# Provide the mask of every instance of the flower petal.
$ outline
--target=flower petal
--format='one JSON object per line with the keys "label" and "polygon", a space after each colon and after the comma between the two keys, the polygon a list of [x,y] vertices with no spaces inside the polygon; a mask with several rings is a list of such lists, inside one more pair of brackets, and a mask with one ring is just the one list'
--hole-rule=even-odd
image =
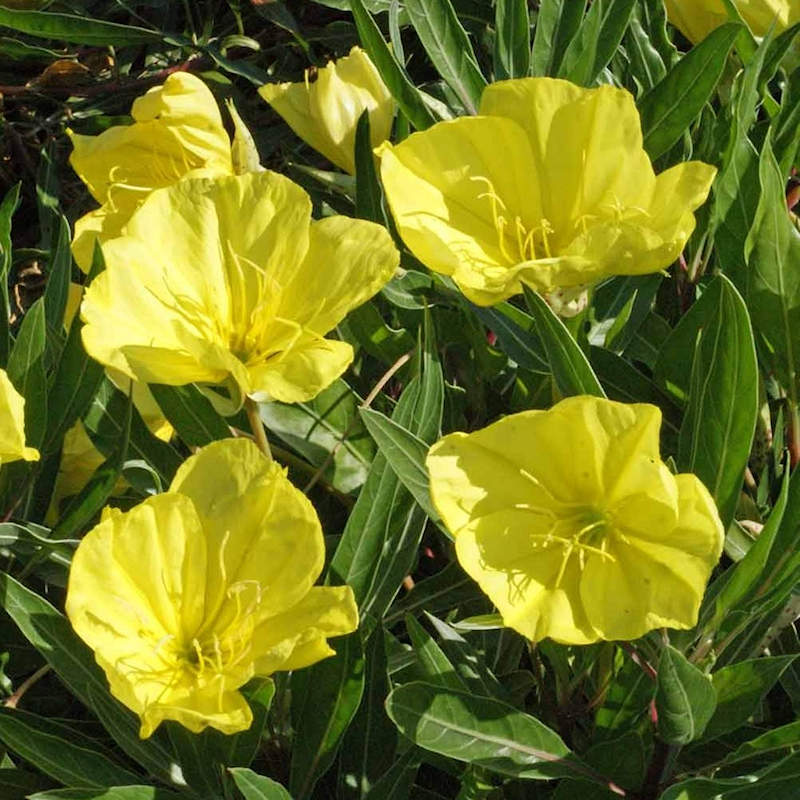
{"label": "flower petal", "polygon": [[553,225],[556,236],[567,241],[576,233],[575,221],[583,215],[597,213],[600,207],[619,199],[623,205],[638,205],[640,198],[654,182],[653,168],[642,146],[641,122],[632,96],[628,91],[605,86],[587,91],[566,81],[547,78],[527,78],[491,84],[484,92],[479,113],[512,119],[527,132],[543,199],[543,214]]}
{"label": "flower petal", "polygon": [[25,446],[24,408],[25,403],[24,398],[16,391],[5,370],[0,369],[0,464],[21,459],[28,461],[34,461],[39,459],[39,454],[36,449]]}
{"label": "flower petal", "polygon": [[323,586],[312,588],[299,602],[281,614],[265,619],[253,633],[253,642],[256,674],[267,675],[278,669],[284,670],[300,668],[334,653],[325,643],[325,638],[343,635],[353,632],[358,626],[358,612],[352,590],[349,586]]}
{"label": "flower petal", "polygon": [[501,613],[505,624],[534,641],[549,637],[561,642],[585,644],[597,638],[587,620],[578,591],[579,572],[575,557],[568,560],[564,548],[558,544],[547,546],[546,535],[551,521],[517,509],[507,509],[475,519],[460,532],[456,539],[456,552],[460,564],[477,582]]}
{"label": "flower petal", "polygon": [[348,367],[353,359],[353,349],[349,343],[323,338],[307,331],[293,346],[271,359],[250,369],[251,396],[260,401],[275,400],[286,403],[304,402],[311,399],[334,382]]}
{"label": "flower petal", "polygon": [[110,660],[119,647],[129,647],[121,639],[141,641],[142,630],[153,631],[153,642],[165,636],[176,637],[195,630],[203,619],[206,597],[206,548],[198,516],[190,499],[179,495],[162,494],[149,498],[129,511],[106,514],[99,524],[85,536],[73,559],[68,588],[66,610],[75,630],[91,647]]}
{"label": "flower petal", "polygon": [[317,334],[324,335],[342,321],[347,314],[373,296],[391,279],[399,263],[399,254],[387,230],[382,226],[371,222],[339,216],[333,216],[311,223],[309,247],[305,257],[283,287],[277,315],[295,321]]}
{"label": "flower petal", "polygon": [[180,694],[173,692],[163,700],[156,700],[142,709],[140,734],[140,738],[148,738],[162,721],[171,720],[178,722],[193,733],[199,733],[209,727],[216,729],[225,734],[232,734],[249,729],[252,723],[252,712],[246,700],[238,691],[227,691],[220,693],[214,686],[203,691],[195,689]]}
{"label": "flower petal", "polygon": [[315,82],[267,84],[259,89],[259,93],[283,118],[297,135],[333,163],[351,174],[355,173],[354,145],[357,122],[364,110],[369,112],[371,141],[374,147],[384,141],[390,134],[395,108],[394,101],[366,53],[358,47],[353,47],[349,55],[318,69]]}
{"label": "flower petal", "polygon": [[501,248],[497,217],[502,215],[512,227],[516,216],[529,228],[539,222],[536,168],[524,130],[510,120],[486,117],[463,117],[455,120],[439,123],[425,131],[413,134],[398,145],[385,144],[376,151],[381,158],[381,175],[390,207],[402,238],[416,256],[431,269],[451,276],[458,271],[481,273],[483,269],[513,266],[515,259],[505,256]]}
{"label": "flower petal", "polygon": [[190,497],[201,521],[209,552],[207,596],[209,600],[203,631],[212,629],[219,621],[214,619],[218,611],[223,618],[236,603],[229,590],[235,584],[261,585],[263,591],[259,605],[259,616],[275,615],[294,605],[303,598],[319,575],[324,562],[324,545],[320,523],[313,507],[306,497],[289,482],[283,469],[269,460],[248,439],[225,439],[208,445],[186,460],[176,474],[169,491]]}

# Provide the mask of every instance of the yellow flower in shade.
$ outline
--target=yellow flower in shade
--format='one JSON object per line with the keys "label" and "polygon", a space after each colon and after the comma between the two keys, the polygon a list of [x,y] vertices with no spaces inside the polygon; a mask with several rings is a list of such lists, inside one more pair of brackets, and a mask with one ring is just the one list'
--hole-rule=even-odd
{"label": "yellow flower in shade", "polygon": [[69,162],[101,206],[78,220],[75,225],[73,252],[76,261],[86,272],[91,264],[95,240],[102,242],[119,235],[132,214],[154,189],[170,185],[187,176],[233,175],[231,144],[214,97],[202,80],[190,73],[178,72],[169,76],[163,85],[155,87],[134,101],[131,114],[135,122],[129,126],[115,126],[97,136],[85,136],[69,132],[74,147]]}
{"label": "yellow flower in shade", "polygon": [[88,353],[98,361],[142,382],[178,385],[190,383],[225,384],[235,397],[300,402],[311,398],[337,378],[349,365],[354,355],[349,343],[324,338],[349,312],[375,294],[392,276],[400,258],[385,228],[374,223],[337,216],[311,221],[311,200],[299,186],[283,176],[268,171],[227,178],[187,180],[153,193],[127,224],[124,236],[103,245],[107,268],[89,286],[82,306],[83,340]]}
{"label": "yellow flower in shade", "polygon": [[289,125],[297,135],[334,164],[351,174],[355,173],[354,145],[357,122],[364,110],[368,110],[372,145],[376,146],[389,137],[395,112],[395,103],[375,67],[365,52],[358,47],[353,47],[349,55],[318,70],[314,82],[310,81],[307,72],[305,82],[266,84],[259,89],[259,93]]}
{"label": "yellow flower in shade", "polygon": [[[730,19],[723,0],[666,0],[668,18],[691,42],[697,43],[706,37],[710,32]],[[777,33],[800,21],[800,4],[795,0],[733,0],[734,5],[755,36],[764,36],[774,24]]]}
{"label": "yellow flower in shade", "polygon": [[716,169],[698,162],[680,164],[656,176],[642,145],[640,118],[629,92],[607,86],[588,90],[558,79],[532,78],[497,82],[484,90],[478,115],[441,122],[394,145],[387,143],[378,148],[385,191],[400,234],[415,256],[432,270],[451,276],[468,298],[479,305],[490,305],[522,291],[523,283],[544,294],[559,288],[583,287],[609,275],[651,273],[667,267],[677,258],[695,226],[693,211],[705,201]]}
{"label": "yellow flower in shade", "polygon": [[253,677],[302,668],[333,654],[326,638],[353,632],[358,624],[356,607],[350,587],[313,586],[324,564],[324,542],[319,520],[309,500],[288,481],[284,470],[269,460],[247,439],[227,439],[204,447],[181,466],[168,492],[150,498],[127,512],[107,508],[100,523],[81,540],[72,562],[66,601],[67,614],[78,635],[94,650],[96,660],[106,674],[112,694],[141,717],[141,737],[148,737],[163,720],[175,720],[196,733],[209,726],[230,734],[250,727],[252,711],[238,689]]}
{"label": "yellow flower in shade", "polygon": [[512,415],[472,434],[454,433],[434,444],[427,459],[433,502],[455,538],[457,559],[497,607],[506,625],[535,641],[548,637],[563,643],[583,644],[601,640],[632,640],[657,627],[689,628],[696,624],[699,607],[710,572],[720,556],[724,531],[711,496],[698,478],[690,474],[672,475],[659,456],[660,411],[652,405],[628,405],[588,396],[566,398],[548,411],[528,411]]}
{"label": "yellow flower in shade", "polygon": [[25,447],[24,410],[25,400],[16,390],[5,371],[0,368],[0,465],[17,460],[35,461],[39,459],[39,453],[35,448]]}

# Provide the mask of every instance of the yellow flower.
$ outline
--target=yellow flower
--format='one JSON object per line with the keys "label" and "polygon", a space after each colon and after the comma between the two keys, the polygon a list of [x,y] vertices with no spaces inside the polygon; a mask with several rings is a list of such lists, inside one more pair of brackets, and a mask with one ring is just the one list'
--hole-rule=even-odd
{"label": "yellow flower", "polygon": [[[699,42],[717,27],[730,20],[723,0],[666,0],[668,18],[689,40],[695,43]],[[734,4],[745,22],[756,36],[764,36],[774,24],[777,33],[800,21],[800,4],[795,0],[733,0]]]}
{"label": "yellow flower", "polygon": [[368,110],[372,143],[375,147],[389,137],[395,112],[395,103],[367,54],[358,47],[353,47],[349,55],[318,70],[315,82],[309,81],[307,72],[305,81],[301,83],[266,84],[259,89],[259,93],[289,125],[296,134],[333,163],[351,174],[355,173],[354,149],[356,125],[364,110]]}
{"label": "yellow flower", "polygon": [[267,460],[248,439],[227,439],[207,446],[183,463],[167,493],[151,497],[129,511],[106,509],[100,523],[81,541],[72,562],[66,602],[67,615],[79,636],[94,650],[96,660],[106,674],[112,694],[141,717],[141,737],[148,737],[163,720],[175,720],[196,733],[209,726],[228,734],[248,728],[253,720],[250,708],[238,689],[253,677],[305,667],[334,653],[326,639],[354,631],[359,621],[350,587],[313,587],[324,563],[324,543],[319,521],[310,501],[287,480],[284,469]]}
{"label": "yellow flower", "polygon": [[336,379],[349,365],[354,353],[348,343],[324,338],[349,312],[375,294],[392,276],[400,258],[385,228],[373,223],[336,216],[312,222],[310,197],[298,186],[282,176],[268,171],[212,180],[190,179],[153,193],[127,224],[124,236],[103,245],[107,268],[89,286],[82,306],[83,340],[88,353],[98,361],[142,382],[178,385],[190,383],[225,384],[239,404],[243,396],[292,402],[308,400]]}
{"label": "yellow flower", "polygon": [[131,215],[154,189],[170,185],[187,176],[233,175],[231,144],[214,97],[203,81],[190,73],[178,72],[169,76],[163,85],[155,87],[134,101],[131,114],[135,122],[129,126],[115,126],[97,136],[86,136],[69,132],[74,147],[69,162],[102,207],[85,215],[76,222],[73,249],[76,262],[85,272],[90,268],[95,240],[103,242],[120,234]]}
{"label": "yellow flower", "polygon": [[432,270],[451,276],[467,297],[478,305],[490,305],[520,292],[523,283],[541,292],[586,285],[612,274],[644,274],[664,269],[676,259],[695,226],[693,211],[705,201],[716,169],[698,162],[682,163],[657,176],[643,147],[640,120],[631,94],[608,86],[587,90],[560,79],[532,78],[497,82],[484,91],[478,116],[441,122],[394,145],[387,143],[378,148],[383,183],[399,232],[415,256]]}
{"label": "yellow flower", "polygon": [[432,498],[447,527],[454,533],[458,560],[497,607],[506,625],[535,641],[548,637],[563,643],[584,644],[600,640],[632,640],[657,627],[686,628],[693,627],[708,578],[721,553],[724,532],[711,496],[698,478],[690,474],[672,475],[659,457],[660,410],[652,405],[628,405],[588,396],[566,398],[548,411],[528,411],[512,415],[472,434],[454,433],[435,443],[427,458]]}
{"label": "yellow flower", "polygon": [[39,453],[35,448],[25,447],[24,412],[25,399],[17,392],[4,369],[0,369],[0,465],[22,459],[29,461],[39,460]]}

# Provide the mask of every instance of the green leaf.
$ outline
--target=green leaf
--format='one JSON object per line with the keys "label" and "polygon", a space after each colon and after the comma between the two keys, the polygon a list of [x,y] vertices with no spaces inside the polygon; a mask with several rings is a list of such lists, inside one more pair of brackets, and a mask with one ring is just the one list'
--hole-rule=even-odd
{"label": "green leaf", "polygon": [[585,4],[582,0],[541,0],[537,17],[531,60],[531,74],[535,76],[553,76],[557,74],[566,49],[579,27],[584,14]]}
{"label": "green leaf", "polygon": [[35,647],[74,696],[97,713],[103,724],[124,751],[165,782],[172,782],[174,758],[160,742],[161,738],[157,733],[145,742],[138,737],[138,719],[109,695],[105,676],[95,661],[92,653],[73,631],[67,619],[45,600],[25,587],[10,576],[0,573],[0,602],[28,641]]}
{"label": "green leaf", "polygon": [[364,661],[360,633],[356,632],[335,640],[336,655],[292,674],[292,721],[296,732],[292,750],[289,785],[292,796],[299,800],[310,797],[316,782],[330,768],[342,738],[359,706],[364,688]]}
{"label": "green leaf", "polygon": [[680,418],[680,413],[670,400],[654,383],[627,360],[604,348],[591,346],[590,351],[590,362],[600,382],[610,399],[627,403],[639,403],[646,402],[660,407],[663,414],[663,426],[677,435],[678,429],[676,424]]}
{"label": "green leaf", "polygon": [[110,760],[92,741],[76,732],[74,728],[19,710],[0,707],[0,740],[13,751],[46,774],[70,787],[122,785],[139,782],[140,777]]}
{"label": "green leaf", "polygon": [[363,800],[408,800],[421,762],[421,753],[417,748],[411,747],[391,765],[365,796]]}
{"label": "green leaf", "polygon": [[[386,611],[413,563],[427,518],[411,495],[387,464],[385,457],[380,453],[375,457],[366,481],[352,510],[331,563],[330,571],[337,583],[346,583],[352,587],[360,609],[362,634],[368,636]],[[435,342],[429,332],[423,353],[421,374],[407,385],[392,416],[393,421],[427,443],[431,443],[439,436],[444,400],[444,384],[441,366],[435,352]]]}
{"label": "green leaf", "polygon": [[140,785],[131,785],[94,789],[69,789],[49,790],[30,795],[29,800],[178,800],[183,796],[159,787]]}
{"label": "green leaf", "polygon": [[473,310],[481,321],[497,336],[500,348],[521,367],[538,373],[549,373],[549,368],[544,346],[538,335],[534,319],[523,311],[504,301],[491,308],[481,308],[474,305]]}
{"label": "green leaf", "polygon": [[656,706],[658,713],[658,732],[662,739],[670,744],[684,745],[700,737],[714,714],[716,703],[715,692],[710,679],[703,672],[693,665],[677,650],[668,644],[663,648],[658,667],[656,698]]}
{"label": "green leaf", "polygon": [[358,120],[355,136],[356,195],[355,204],[355,215],[359,218],[384,224],[385,220],[382,207],[382,195],[375,165],[375,160],[372,150],[370,131],[369,112],[365,108]]}
{"label": "green leaf", "polygon": [[401,426],[381,413],[372,409],[362,408],[359,412],[364,424],[393,471],[411,493],[416,501],[429,518],[437,524],[442,526],[438,513],[434,507],[430,495],[428,474],[425,465],[429,445]]}
{"label": "green leaf", "polygon": [[420,682],[415,682],[395,688],[387,699],[387,712],[403,734],[424,749],[476,766],[484,767],[500,774],[523,779],[546,779],[575,775],[581,768],[559,736],[537,719],[499,701]]}
{"label": "green leaf", "polygon": [[394,763],[398,736],[396,728],[386,714],[384,703],[390,689],[384,630],[378,626],[365,644],[365,684],[361,703],[343,740],[339,762],[339,800],[363,798],[379,781]]}
{"label": "green leaf", "polygon": [[323,475],[339,492],[352,492],[365,482],[376,449],[357,412],[360,400],[347,383],[339,379],[311,400],[304,403],[288,404],[274,402],[259,404],[260,416],[270,434],[274,434],[317,468],[327,465]]}
{"label": "green leaf", "polygon": [[351,311],[343,322],[339,323],[338,330],[344,333],[343,337],[364,349],[368,354],[389,366],[393,365],[397,360],[413,349],[415,343],[413,338],[406,329],[394,330],[387,325],[377,307],[373,301],[368,301]]}
{"label": "green leaf", "polygon": [[[58,448],[65,434],[87,410],[102,380],[104,372],[102,365],[90,358],[83,347],[82,338],[83,323],[77,313],[71,324],[66,343],[61,354],[47,399],[48,409],[58,409],[58,413],[50,413],[43,446],[44,453],[49,453]],[[105,268],[100,245],[96,245],[89,277],[90,281]]]}
{"label": "green leaf", "polygon": [[72,266],[72,256],[70,246],[71,236],[69,226],[63,215],[59,215],[58,225],[50,251],[49,266],[44,297],[47,324],[51,330],[61,334],[68,295]]}
{"label": "green leaf", "polygon": [[702,480],[716,501],[724,527],[731,522],[741,491],[743,475],[748,462],[759,409],[758,370],[755,347],[747,307],[736,289],[724,275],[720,275],[711,284],[696,305],[702,305],[703,324],[693,363],[688,405],[681,428],[677,461],[680,471],[693,472]]}
{"label": "green leaf", "polygon": [[665,153],[685,132],[711,97],[723,72],[728,55],[741,28],[738,23],[726,23],[715,30],[699,43],[672,68],[663,79],[639,100],[638,105],[641,118],[645,149],[653,160]]}
{"label": "green leaf", "polygon": [[713,618],[705,628],[716,631],[727,614],[740,607],[751,597],[767,574],[766,567],[787,506],[790,482],[790,469],[787,461],[779,496],[772,509],[765,525],[758,537],[742,559],[730,568],[720,577],[721,589],[715,593]]}
{"label": "green leaf", "polygon": [[11,343],[9,323],[10,311],[8,287],[9,276],[12,263],[12,242],[11,237],[12,217],[19,204],[19,196],[20,184],[18,183],[6,193],[0,205],[0,367],[5,368],[9,355]]}
{"label": "green leaf", "polygon": [[725,667],[713,673],[711,677],[716,695],[716,710],[705,730],[704,739],[712,739],[741,727],[756,710],[761,699],[772,687],[795,658],[796,655],[768,657],[742,661]]}
{"label": "green leaf", "polygon": [[526,303],[534,320],[539,338],[543,345],[553,377],[561,393],[566,396],[584,394],[605,397],[605,394],[586,356],[561,320],[556,316],[541,296],[524,286]]}
{"label": "green leaf", "polygon": [[380,30],[364,4],[363,0],[349,0],[351,9],[362,45],[377,69],[380,75],[402,112],[417,130],[424,130],[436,121],[425,104],[419,91],[409,79],[384,40]]}
{"label": "green leaf", "polygon": [[47,381],[45,362],[47,339],[44,298],[40,298],[29,308],[24,317],[15,343],[8,360],[7,372],[9,378],[17,390],[25,399],[25,422],[26,442],[33,447],[40,447],[44,438],[48,418]]}
{"label": "green leaf", "polygon": [[531,56],[530,27],[530,18],[527,0],[497,0],[495,8],[495,31],[494,64],[495,80],[527,77],[529,72]]}
{"label": "green leaf", "polygon": [[233,777],[235,783],[245,800],[292,800],[288,791],[279,783],[267,777],[258,774],[247,768],[233,768],[228,770]]}
{"label": "green leaf", "polygon": [[115,449],[95,471],[89,480],[61,514],[58,522],[53,531],[54,538],[67,538],[74,535],[101,510],[112,493],[121,475],[127,454],[130,431],[132,404],[132,400],[129,396],[123,430],[117,441]]}
{"label": "green leaf", "polygon": [[603,703],[598,709],[595,719],[596,728],[595,741],[602,741],[615,738],[623,732],[634,727],[646,712],[649,704],[654,696],[656,686],[654,681],[642,668],[620,650],[616,654],[617,663],[614,670],[613,676]]}
{"label": "green leaf", "polygon": [[630,19],[636,0],[606,0],[606,2],[596,2],[592,4],[581,25],[566,51],[558,73],[559,76],[583,86],[592,86],[616,52]]}
{"label": "green leaf", "polygon": [[440,75],[450,86],[470,113],[476,113],[486,81],[481,72],[470,41],[454,10],[450,0],[405,0],[405,8],[425,50]]}
{"label": "green leaf", "polygon": [[759,177],[761,193],[754,222],[747,239],[748,280],[743,294],[748,305],[756,334],[763,339],[765,346],[762,350],[769,366],[774,370],[789,395],[791,406],[798,407],[798,359],[800,355],[800,285],[796,280],[797,266],[800,262],[800,233],[793,225],[786,211],[783,177],[775,160],[768,135],[763,145],[759,165]]}
{"label": "green leaf", "polygon": [[752,758],[761,755],[786,749],[793,749],[800,746],[800,719],[793,722],[774,728],[740,745],[731,753],[724,757],[721,764],[725,765]]}
{"label": "green leaf", "polygon": [[427,683],[447,689],[458,691],[468,691],[468,687],[458,674],[444,652],[435,641],[416,620],[413,616],[407,615],[405,621],[406,627],[418,666],[420,675]]}
{"label": "green leaf", "polygon": [[389,626],[400,620],[405,613],[418,614],[424,610],[436,614],[456,609],[462,604],[483,597],[475,581],[464,572],[457,561],[453,561],[435,574],[416,583],[410,591],[394,604],[389,614],[384,617],[384,623]]}
{"label": "green leaf", "polygon": [[104,46],[108,45],[120,47],[133,45],[164,42],[165,37],[157,31],[134,26],[125,25],[66,14],[22,10],[16,11],[0,7],[0,25],[34,36],[89,46]]}
{"label": "green leaf", "polygon": [[189,446],[202,446],[230,436],[230,428],[223,418],[218,414],[208,399],[194,385],[170,386],[150,383],[149,387],[157,403],[167,419],[171,423],[182,440]]}
{"label": "green leaf", "polygon": [[440,637],[440,643],[443,650],[454,667],[460,679],[465,685],[467,690],[474,694],[498,699],[505,702],[509,702],[510,698],[506,689],[499,681],[486,664],[483,656],[474,649],[455,629],[426,611],[425,616]]}
{"label": "green leaf", "polygon": [[[108,457],[117,449],[120,436],[124,434],[128,404],[128,397],[117,389],[111,381],[105,378],[102,382],[83,420],[84,427],[98,450]],[[168,487],[183,459],[171,445],[152,434],[134,406],[130,410],[131,415],[128,457],[144,460],[158,474],[163,488]]]}

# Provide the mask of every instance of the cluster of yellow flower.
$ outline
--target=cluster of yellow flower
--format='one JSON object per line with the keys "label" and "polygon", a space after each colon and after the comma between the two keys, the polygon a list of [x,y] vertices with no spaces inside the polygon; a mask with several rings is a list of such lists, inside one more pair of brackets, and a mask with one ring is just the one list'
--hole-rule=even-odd
{"label": "cluster of yellow flower", "polygon": [[[222,414],[232,414],[245,402],[300,402],[314,397],[345,371],[354,357],[350,344],[324,336],[393,277],[400,258],[388,232],[378,224],[336,215],[312,221],[310,197],[288,178],[236,158],[213,95],[199,78],[180,71],[133,103],[133,124],[90,137],[72,134],[72,164],[101,207],[77,221],[73,246],[77,263],[87,271],[99,242],[106,266],[86,290],[80,309],[86,351],[122,381],[204,386]],[[606,276],[660,271],[675,261],[695,227],[694,211],[705,201],[716,171],[705,163],[682,163],[657,176],[643,147],[640,120],[630,93],[607,86],[590,90],[547,77],[511,80],[488,86],[476,116],[443,121],[394,145],[388,142],[396,106],[367,55],[355,47],[349,56],[318,71],[314,82],[264,86],[260,93],[308,143],[341,168],[353,173],[356,120],[367,109],[384,190],[399,233],[410,251],[427,267],[450,277],[473,303],[488,306],[521,292],[523,284],[543,293],[580,292]],[[76,549],[66,607],[75,631],[92,647],[115,696],[140,715],[142,737],[170,718],[197,732],[208,725],[230,733],[250,726],[251,712],[238,689],[253,676],[303,667],[332,654],[326,638],[356,630],[359,616],[349,587],[313,587],[325,561],[321,524],[310,502],[252,441],[234,438],[203,447],[183,464],[169,489],[124,513],[110,508]],[[506,624],[530,639],[582,644],[602,639],[633,639],[656,627],[691,628],[723,541],[722,525],[710,494],[694,475],[673,475],[659,457],[659,409],[584,396],[565,399],[549,410],[517,413],[472,434],[452,433],[432,447],[427,460],[433,501],[454,538],[458,560],[496,605]],[[39,457],[24,445],[22,400],[1,371],[0,459]],[[719,22],[709,2],[707,19],[667,0],[674,21],[694,39]],[[741,2],[741,12],[761,25],[752,3]]]}

